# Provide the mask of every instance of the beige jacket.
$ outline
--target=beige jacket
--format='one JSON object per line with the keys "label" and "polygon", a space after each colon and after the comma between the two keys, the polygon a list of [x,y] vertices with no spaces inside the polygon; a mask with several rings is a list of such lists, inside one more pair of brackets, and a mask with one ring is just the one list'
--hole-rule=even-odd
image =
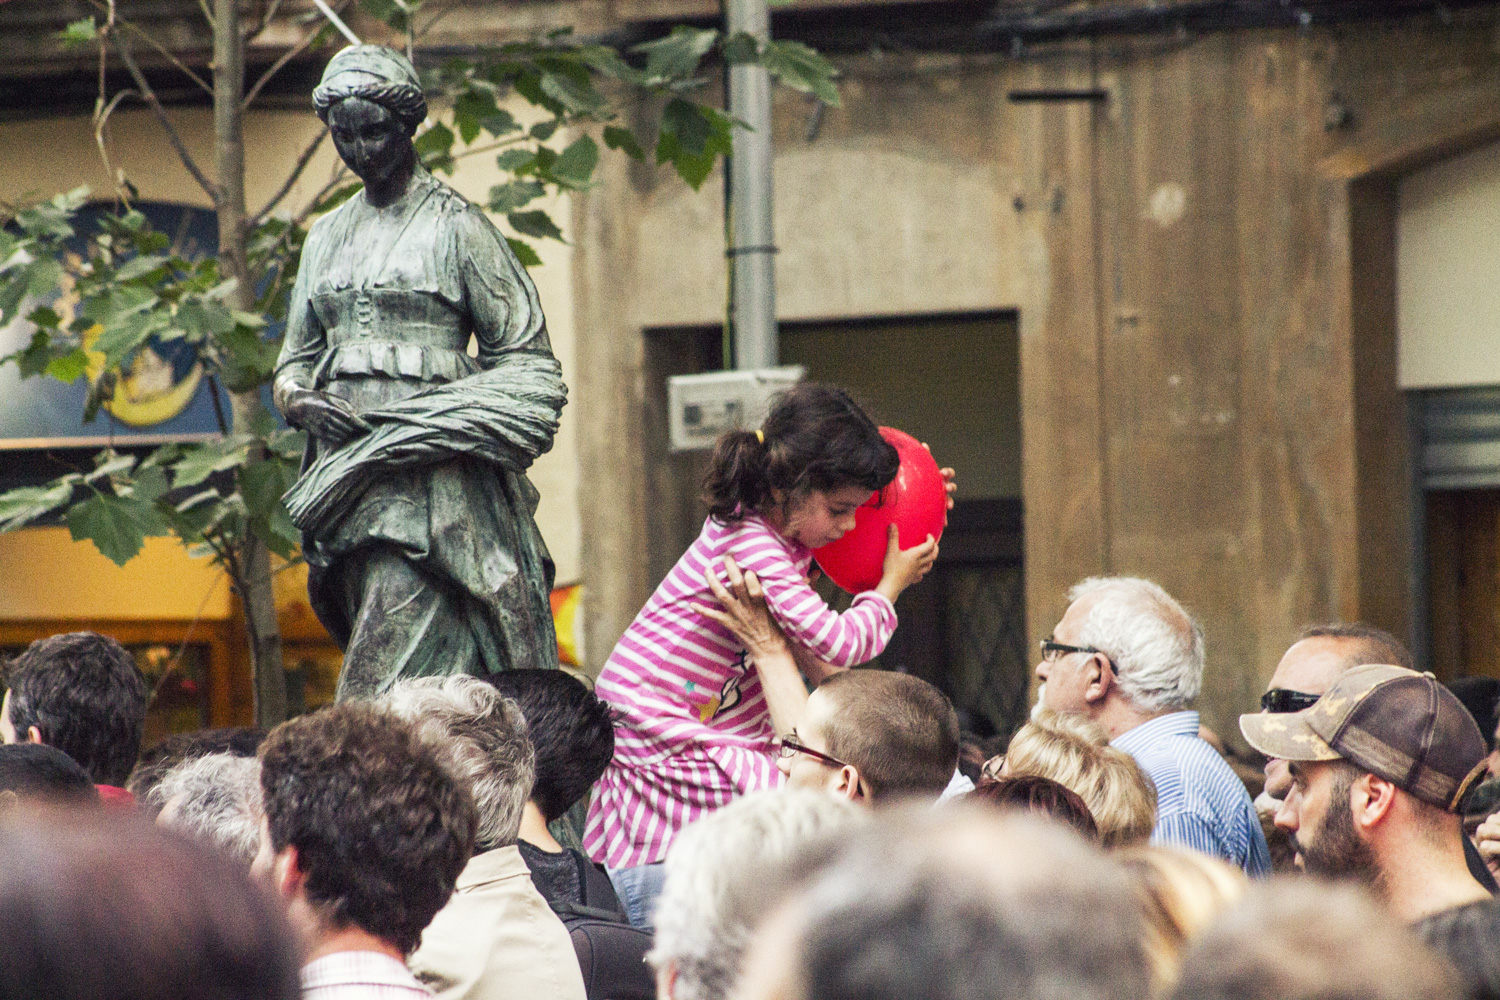
{"label": "beige jacket", "polygon": [[419,947],[408,960],[410,970],[442,1000],[585,1000],[585,988],[569,934],[533,884],[528,869],[515,845],[474,855],[459,876],[454,895],[423,933]]}

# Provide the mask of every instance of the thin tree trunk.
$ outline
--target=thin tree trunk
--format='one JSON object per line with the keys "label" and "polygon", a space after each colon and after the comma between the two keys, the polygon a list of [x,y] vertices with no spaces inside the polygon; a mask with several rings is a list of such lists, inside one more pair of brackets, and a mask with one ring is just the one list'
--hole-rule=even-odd
{"label": "thin tree trunk", "polygon": [[[221,197],[217,206],[220,263],[226,274],[237,282],[231,301],[236,309],[252,312],[254,304],[253,286],[246,254],[246,209],[244,187],[243,104],[244,70],[239,0],[214,0],[214,106],[216,174]],[[253,676],[255,725],[269,729],[286,719],[287,701],[281,642],[271,582],[269,550],[262,541],[248,534],[239,557],[243,576],[241,598],[243,602]],[[234,432],[247,432],[263,412],[258,391],[231,394]]]}

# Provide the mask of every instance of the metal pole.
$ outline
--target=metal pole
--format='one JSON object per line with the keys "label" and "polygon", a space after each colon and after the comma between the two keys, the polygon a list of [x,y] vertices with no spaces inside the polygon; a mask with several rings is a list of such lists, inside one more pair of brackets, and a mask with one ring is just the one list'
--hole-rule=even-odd
{"label": "metal pole", "polygon": [[[731,116],[750,126],[733,130],[728,199],[731,315],[737,369],[773,368],[778,362],[778,336],[776,323],[772,199],[771,90],[768,71],[760,65],[739,64],[729,69],[729,108]],[[749,33],[762,45],[770,39],[769,16],[766,0],[727,0],[726,17],[728,34]]]}

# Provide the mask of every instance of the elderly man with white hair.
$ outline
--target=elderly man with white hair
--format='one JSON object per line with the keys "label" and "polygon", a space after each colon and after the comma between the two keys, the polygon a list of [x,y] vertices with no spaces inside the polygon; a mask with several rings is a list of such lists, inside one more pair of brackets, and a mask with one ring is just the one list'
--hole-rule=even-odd
{"label": "elderly man with white hair", "polygon": [[657,1000],[725,1000],[737,980],[741,959],[789,863],[804,850],[834,835],[850,832],[868,823],[870,814],[849,801],[808,789],[791,788],[751,793],[685,828],[665,859],[665,882],[656,912],[655,948],[646,957],[657,973]]}
{"label": "elderly man with white hair", "polygon": [[569,933],[531,881],[530,872],[516,845],[524,806],[535,779],[535,759],[524,719],[516,704],[484,681],[465,675],[400,680],[374,703],[415,724],[419,733],[445,751],[449,770],[470,786],[479,816],[474,853],[460,875],[451,899],[426,928],[408,962],[411,971],[442,1000],[586,1000],[585,984]]}
{"label": "elderly man with white hair", "polygon": [[1180,604],[1155,583],[1134,577],[1089,578],[1069,590],[1070,607],[1049,637],[1041,643],[1039,706],[1086,716],[1103,725],[1113,745],[1131,754],[1157,786],[1158,814],[1151,842],[1181,846],[1222,858],[1256,877],[1270,873],[1269,850],[1247,789],[1219,754],[1199,736],[1199,713],[1188,708],[1200,691],[1204,659],[1202,630]]}
{"label": "elderly man with white hair", "polygon": [[158,808],[157,824],[180,831],[214,846],[249,869],[259,848],[262,805],[259,760],[217,752],[183,761],[168,771],[150,792],[150,803]]}

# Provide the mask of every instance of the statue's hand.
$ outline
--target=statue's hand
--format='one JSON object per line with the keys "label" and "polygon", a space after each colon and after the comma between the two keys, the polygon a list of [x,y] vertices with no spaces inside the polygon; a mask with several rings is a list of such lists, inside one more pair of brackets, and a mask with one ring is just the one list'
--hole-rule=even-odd
{"label": "statue's hand", "polygon": [[372,430],[370,424],[357,414],[344,400],[316,390],[299,390],[290,395],[286,402],[284,415],[289,422],[307,431],[321,442],[335,447]]}

